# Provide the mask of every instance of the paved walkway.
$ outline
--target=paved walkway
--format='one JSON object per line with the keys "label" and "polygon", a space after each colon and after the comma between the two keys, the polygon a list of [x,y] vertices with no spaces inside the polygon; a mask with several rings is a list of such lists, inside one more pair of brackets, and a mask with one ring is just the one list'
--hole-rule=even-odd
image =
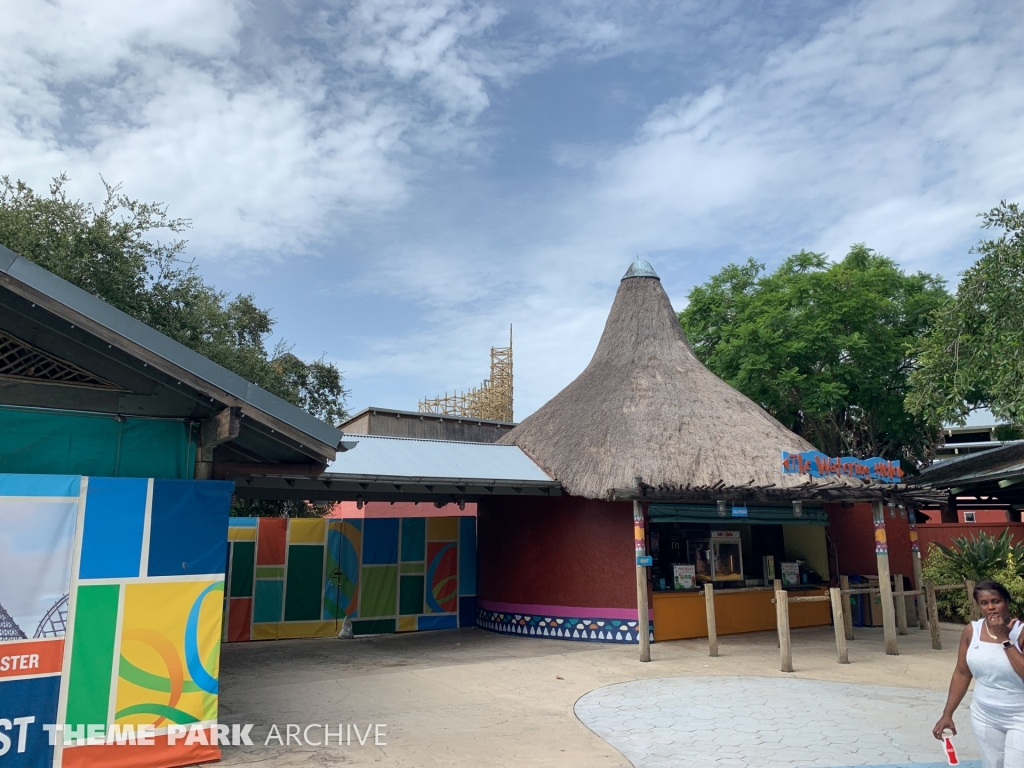
{"label": "paved walkway", "polygon": [[[848,684],[801,679],[750,677],[678,677],[630,682],[600,688],[580,698],[574,709],[581,721],[625,755],[636,768],[830,768],[838,766],[946,766],[944,751],[929,732],[946,698],[941,691]],[[970,766],[978,756],[966,715],[969,699],[963,703],[956,741],[962,765]]]}
{"label": "paved walkway", "polygon": [[[937,717],[954,663],[959,629],[943,626],[944,652],[931,651],[927,631],[900,637],[901,656],[885,656],[881,630],[859,628],[850,648],[851,665],[837,665],[831,627],[795,630],[793,637],[795,674],[781,674],[775,632],[720,637],[720,657],[709,659],[706,639],[653,644],[651,663],[639,664],[635,646],[503,636],[476,629],[440,631],[347,640],[327,639],[226,644],[221,657],[221,723],[255,723],[253,747],[224,747],[224,765],[269,768],[309,768],[340,765],[353,766],[484,768],[627,768],[647,765],[627,746],[603,740],[578,719],[573,706],[589,694],[602,701],[607,693],[633,685],[668,685],[685,678],[705,692],[743,677],[755,679],[766,690],[750,701],[738,698],[735,709],[710,727],[734,748],[746,743],[741,731],[730,726],[730,717],[775,718],[780,711],[791,713],[794,722],[776,723],[776,732],[814,733],[816,702],[833,696],[802,698],[796,694],[779,710],[774,692],[814,681],[829,681],[840,690],[860,692],[838,710],[868,723],[877,701],[865,686],[882,681],[898,689],[894,700],[913,707],[926,732]],[[385,744],[358,743],[355,733],[345,746],[291,745],[266,740],[270,724],[277,724],[286,739],[286,724],[306,724],[355,725],[364,736],[367,724],[386,724]],[[926,741],[927,748],[905,753],[922,762],[942,760],[942,753]],[[663,701],[701,702],[714,697],[676,692]],[[973,740],[963,729],[958,745],[973,748]],[[699,764],[676,761],[670,765],[703,768]],[[321,741],[322,731],[315,727],[308,735]],[[800,766],[826,765],[809,759]],[[767,765],[766,760],[752,760],[751,766]],[[837,759],[828,766],[852,764]],[[885,753],[890,763],[900,755]],[[878,735],[867,728],[857,734]],[[911,722],[904,714],[893,720]],[[957,724],[966,729],[966,715]]]}

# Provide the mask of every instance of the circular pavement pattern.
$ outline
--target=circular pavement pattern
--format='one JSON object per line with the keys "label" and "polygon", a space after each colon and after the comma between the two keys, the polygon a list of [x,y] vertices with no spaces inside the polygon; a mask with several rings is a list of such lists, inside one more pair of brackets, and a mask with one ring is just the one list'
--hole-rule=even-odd
{"label": "circular pavement pattern", "polygon": [[[636,681],[599,688],[579,698],[574,707],[578,719],[618,750],[637,768],[843,768],[849,766],[938,768],[947,764],[941,744],[929,733],[945,702],[945,692],[907,688],[858,685],[801,679],[745,677],[681,677]],[[955,716],[959,734],[955,740],[962,767],[975,768],[981,766],[969,723],[969,694]]]}

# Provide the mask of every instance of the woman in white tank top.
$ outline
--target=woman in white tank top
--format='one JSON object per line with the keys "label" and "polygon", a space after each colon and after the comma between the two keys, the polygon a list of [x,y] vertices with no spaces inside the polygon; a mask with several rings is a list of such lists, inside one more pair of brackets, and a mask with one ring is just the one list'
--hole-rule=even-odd
{"label": "woman in white tank top", "polygon": [[973,678],[975,682],[974,694],[971,706],[971,723],[982,757],[982,768],[1024,768],[1024,654],[1021,650],[1020,637],[1024,628],[1024,622],[1010,618],[1010,595],[1003,585],[993,581],[981,581],[975,586],[974,597],[982,613],[982,618],[965,627],[961,637],[957,665],[952,676],[947,701],[942,716],[932,730],[938,740],[943,730],[950,729],[955,736],[956,730],[952,716],[964,697]]}

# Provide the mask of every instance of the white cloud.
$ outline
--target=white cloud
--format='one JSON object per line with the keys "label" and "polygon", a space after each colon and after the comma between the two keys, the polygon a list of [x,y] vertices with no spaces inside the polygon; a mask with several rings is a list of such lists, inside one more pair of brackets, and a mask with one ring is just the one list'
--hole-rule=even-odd
{"label": "white cloud", "polygon": [[[33,0],[0,0],[0,71],[0,169],[42,187],[53,173],[68,169],[83,194],[95,195],[100,172],[136,197],[167,201],[173,214],[195,219],[191,253],[260,260],[320,251],[324,257],[316,275],[322,295],[365,297],[357,340],[339,347],[328,315],[298,329],[288,329],[289,302],[304,309],[308,290],[272,301],[287,336],[342,362],[356,388],[355,407],[388,388],[400,406],[445,387],[470,387],[486,374],[486,348],[503,342],[509,320],[516,324],[518,414],[526,415],[576,375],[590,357],[619,277],[635,253],[651,255],[675,303],[727,261],[753,255],[772,263],[803,247],[841,255],[852,242],[864,241],[908,267],[942,271],[951,278],[971,260],[966,248],[979,235],[973,214],[1004,198],[1024,197],[1024,82],[1016,72],[1022,24],[1011,6],[941,0],[897,4],[868,1],[841,7],[794,0],[766,13],[739,3],[492,2],[465,0],[378,0],[260,5],[261,0],[179,0],[155,5]],[[561,91],[544,78],[570,77],[615,59],[615,82],[585,84],[622,92],[608,104],[648,104],[627,139],[597,130],[584,143],[528,125]],[[506,108],[503,125],[488,120],[513,95],[535,110],[524,117]],[[232,288],[273,292],[240,276]]]}
{"label": "white cloud", "polygon": [[[809,37],[784,42],[744,75],[724,78],[700,90],[684,90],[652,111],[624,146],[562,147],[565,175],[551,178],[529,206],[519,199],[510,214],[523,225],[499,244],[476,232],[460,233],[446,257],[447,272],[436,263],[418,270],[414,260],[396,271],[387,291],[412,296],[419,290],[427,330],[392,340],[396,347],[416,350],[408,367],[389,356],[385,375],[474,383],[463,349],[473,349],[482,363],[487,345],[500,343],[500,328],[511,318],[517,323],[517,416],[527,415],[577,375],[591,355],[619,277],[634,254],[651,254],[677,307],[683,307],[685,292],[729,261],[754,256],[774,264],[800,248],[826,251],[839,258],[852,243],[863,241],[909,268],[941,272],[950,279],[971,262],[968,246],[980,236],[974,214],[1001,199],[1024,197],[1024,82],[1007,62],[1016,61],[1022,24],[1010,9],[951,1],[903,3],[864,2],[838,12]],[[452,302],[454,283],[460,296],[484,295],[487,301],[435,310],[434,297]],[[385,358],[373,353],[349,369],[369,372]],[[423,374],[427,360],[445,361],[433,376]]]}

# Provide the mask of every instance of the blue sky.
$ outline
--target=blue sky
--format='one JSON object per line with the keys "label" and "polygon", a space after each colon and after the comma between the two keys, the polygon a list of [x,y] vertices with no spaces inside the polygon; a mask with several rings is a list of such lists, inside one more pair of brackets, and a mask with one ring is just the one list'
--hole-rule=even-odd
{"label": "blue sky", "polygon": [[942,0],[923,2],[471,2],[459,0],[332,2],[0,0],[0,105],[0,171],[43,188],[51,175],[67,170],[75,194],[97,200],[101,174],[133,196],[167,202],[172,214],[193,219],[189,250],[210,282],[232,292],[251,292],[279,318],[278,330],[305,358],[325,354],[346,372],[353,411],[371,404],[415,410],[418,398],[475,385],[487,375],[488,352],[515,325],[516,417],[525,417],[576,376],[590,358],[621,275],[636,254],[652,261],[677,309],[690,289],[727,263],[753,256],[772,266],[801,247],[841,257],[852,243],[863,241],[912,270],[938,271],[952,281],[972,261],[968,250],[981,234],[974,215],[1004,199],[1024,200],[1024,79],[1019,76],[1024,24],[1012,4]]}

